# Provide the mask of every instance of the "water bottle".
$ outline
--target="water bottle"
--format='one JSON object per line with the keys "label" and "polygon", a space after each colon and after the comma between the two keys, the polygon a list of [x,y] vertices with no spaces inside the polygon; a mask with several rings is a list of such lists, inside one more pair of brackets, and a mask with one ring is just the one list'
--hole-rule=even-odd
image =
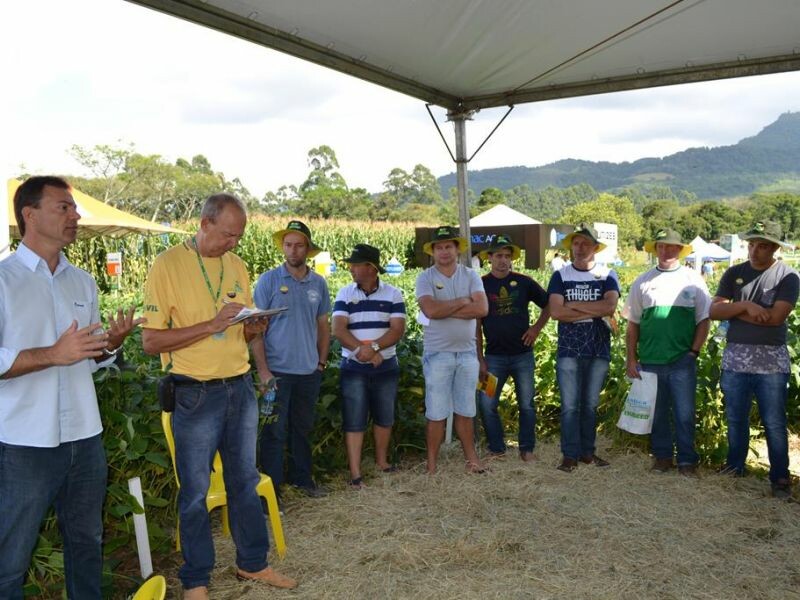
{"label": "water bottle", "polygon": [[276,392],[275,387],[271,388],[262,396],[260,410],[260,414],[263,416],[268,417],[273,413],[276,396]]}
{"label": "water bottle", "polygon": [[267,388],[261,399],[260,412],[261,416],[269,417],[273,412],[276,399],[277,381],[273,376],[266,384]]}

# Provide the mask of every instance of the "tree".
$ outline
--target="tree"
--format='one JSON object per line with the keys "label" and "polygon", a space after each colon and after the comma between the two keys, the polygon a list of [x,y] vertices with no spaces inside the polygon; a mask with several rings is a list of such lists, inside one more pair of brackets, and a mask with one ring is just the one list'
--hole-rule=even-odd
{"label": "tree", "polygon": [[618,225],[618,237],[620,246],[633,246],[642,236],[642,219],[636,212],[630,199],[603,193],[595,200],[575,205],[566,209],[560,221],[573,225],[582,222],[592,223],[597,222],[612,223]]}
{"label": "tree", "polygon": [[486,188],[481,192],[480,196],[475,204],[471,213],[479,214],[497,205],[504,205],[506,202],[505,194],[498,188]]}
{"label": "tree", "polygon": [[311,170],[305,181],[299,187],[296,198],[288,205],[296,215],[318,218],[335,218],[364,219],[368,218],[372,203],[369,194],[362,188],[350,190],[343,176],[338,172],[339,164],[334,151],[331,147],[323,145],[308,151],[308,163]]}

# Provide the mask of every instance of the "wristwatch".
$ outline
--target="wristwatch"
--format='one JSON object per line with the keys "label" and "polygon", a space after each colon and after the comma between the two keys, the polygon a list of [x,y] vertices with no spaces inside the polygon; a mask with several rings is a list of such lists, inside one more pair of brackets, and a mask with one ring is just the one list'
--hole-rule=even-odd
{"label": "wristwatch", "polygon": [[370,346],[375,352],[379,352],[381,348],[377,341],[372,341],[374,342],[371,342]]}

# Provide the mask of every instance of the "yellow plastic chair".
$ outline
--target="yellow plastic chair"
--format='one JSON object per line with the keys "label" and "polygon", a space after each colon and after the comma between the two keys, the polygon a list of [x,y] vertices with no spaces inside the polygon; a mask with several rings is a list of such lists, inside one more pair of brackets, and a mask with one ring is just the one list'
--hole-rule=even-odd
{"label": "yellow plastic chair", "polygon": [[133,600],[164,600],[166,593],[166,581],[164,576],[159,575],[155,575],[143,583],[141,587],[137,591],[133,597]]}
{"label": "yellow plastic chair", "polygon": [[[260,480],[256,487],[257,494],[266,500],[277,554],[281,558],[285,558],[286,548],[278,504],[271,478],[265,474],[260,473]],[[208,512],[220,506],[222,510],[222,526],[224,535],[230,535],[226,493],[224,485],[222,460],[218,451],[214,457],[210,480],[210,485],[206,500]],[[178,487],[180,488],[180,482],[177,471],[175,459],[175,447],[171,419],[171,413],[162,412],[162,424],[173,465],[173,470]],[[176,528],[176,549],[180,551],[179,521]]]}

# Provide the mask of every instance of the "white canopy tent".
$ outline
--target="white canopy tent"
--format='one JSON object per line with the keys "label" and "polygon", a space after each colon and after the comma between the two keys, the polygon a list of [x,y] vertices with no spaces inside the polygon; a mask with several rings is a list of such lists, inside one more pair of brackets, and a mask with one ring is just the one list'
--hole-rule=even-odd
{"label": "white canopy tent", "polygon": [[510,225],[535,224],[541,224],[541,222],[515,210],[505,205],[499,204],[492,207],[470,219],[469,223],[470,227],[487,226]]}
{"label": "white canopy tent", "polygon": [[693,252],[685,258],[693,261],[698,258],[702,261],[706,260],[721,261],[730,259],[730,252],[715,243],[709,243],[698,236],[691,241]]}
{"label": "white canopy tent", "polygon": [[461,233],[469,240],[466,164],[472,159],[467,153],[465,123],[477,109],[546,100],[708,80],[800,70],[800,3],[795,0],[594,0],[437,0],[433,2],[395,0],[128,0],[323,65],[446,108],[455,128],[455,154]]}
{"label": "white canopy tent", "polygon": [[[794,0],[592,0],[440,0],[426,2],[404,0],[128,0],[360,78],[446,108],[455,128],[455,153],[461,232],[469,240],[467,196],[467,151],[465,122],[479,109],[539,101],[717,79],[800,70],[800,2]],[[4,229],[0,210],[0,232]]]}

